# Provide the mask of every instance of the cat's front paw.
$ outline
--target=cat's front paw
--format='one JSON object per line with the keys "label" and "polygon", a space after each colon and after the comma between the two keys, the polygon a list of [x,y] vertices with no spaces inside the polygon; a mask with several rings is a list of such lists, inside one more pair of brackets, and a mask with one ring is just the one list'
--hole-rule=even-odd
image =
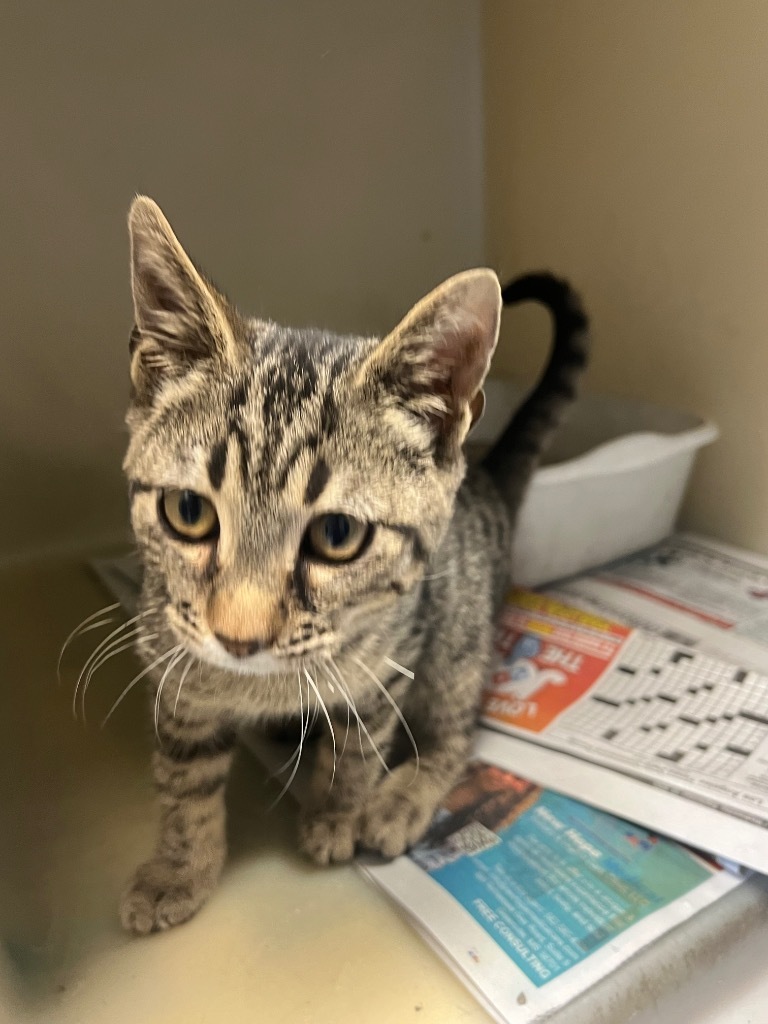
{"label": "cat's front paw", "polygon": [[323,866],[333,863],[341,863],[349,861],[353,858],[358,835],[359,816],[348,812],[306,811],[300,820],[299,833],[299,843],[302,851],[316,863]]}
{"label": "cat's front paw", "polygon": [[363,846],[388,858],[392,858],[402,854],[422,837],[430,824],[439,803],[439,797],[431,786],[423,786],[414,775],[414,765],[407,763],[395,769],[372,794],[362,819],[360,833],[360,841]]}
{"label": "cat's front paw", "polygon": [[215,884],[215,879],[204,873],[195,874],[187,868],[179,868],[160,856],[143,864],[137,871],[121,901],[120,910],[121,923],[126,930],[137,935],[143,935],[173,927],[186,921],[194,915],[210,894]]}

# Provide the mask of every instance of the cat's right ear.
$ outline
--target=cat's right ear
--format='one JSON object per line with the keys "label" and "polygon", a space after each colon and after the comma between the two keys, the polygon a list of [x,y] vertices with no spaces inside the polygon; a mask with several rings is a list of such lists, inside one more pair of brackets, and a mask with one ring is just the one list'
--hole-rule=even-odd
{"label": "cat's right ear", "polygon": [[151,401],[151,397],[164,380],[182,375],[199,361],[226,357],[235,347],[225,301],[197,270],[177,239],[169,223],[156,203],[146,196],[137,196],[131,206],[128,219],[131,247],[131,269],[135,324],[131,337],[131,376],[137,399]]}

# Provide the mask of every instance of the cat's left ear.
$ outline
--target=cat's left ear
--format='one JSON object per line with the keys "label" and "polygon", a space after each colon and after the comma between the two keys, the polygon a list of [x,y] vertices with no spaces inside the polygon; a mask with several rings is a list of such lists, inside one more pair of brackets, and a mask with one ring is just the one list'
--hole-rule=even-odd
{"label": "cat's left ear", "polygon": [[492,270],[482,268],[467,271],[450,278],[415,305],[395,329],[377,347],[365,363],[357,380],[390,392],[400,404],[429,423],[442,450],[447,454],[457,451],[473,424],[482,414],[484,403],[482,388],[498,338],[502,300],[498,278]]}

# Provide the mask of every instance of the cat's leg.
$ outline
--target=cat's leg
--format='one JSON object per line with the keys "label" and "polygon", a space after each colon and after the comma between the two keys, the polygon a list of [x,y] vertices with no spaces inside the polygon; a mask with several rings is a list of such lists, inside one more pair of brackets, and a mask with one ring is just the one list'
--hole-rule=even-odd
{"label": "cat's leg", "polygon": [[235,737],[234,731],[213,720],[182,715],[176,718],[166,710],[158,724],[158,747],[153,755],[153,771],[161,808],[160,832],[154,856],[139,867],[121,902],[121,922],[128,931],[140,934],[166,929],[189,919],[205,901],[217,883],[226,855],[224,790],[232,759]]}
{"label": "cat's leg", "polygon": [[423,836],[440,805],[463,773],[467,763],[476,722],[478,701],[487,674],[485,658],[481,657],[451,662],[446,656],[419,677],[417,672],[417,685],[411,692],[418,700],[407,712],[418,742],[419,757],[411,756],[380,781],[369,797],[360,823],[359,840],[363,846],[389,857],[400,855]]}
{"label": "cat's leg", "polygon": [[383,773],[398,720],[388,701],[381,697],[360,712],[360,726],[356,721],[332,716],[336,741],[336,752],[331,736],[326,734],[318,741],[308,800],[300,816],[299,840],[302,850],[317,863],[323,865],[352,860],[359,837],[362,817],[367,801]]}

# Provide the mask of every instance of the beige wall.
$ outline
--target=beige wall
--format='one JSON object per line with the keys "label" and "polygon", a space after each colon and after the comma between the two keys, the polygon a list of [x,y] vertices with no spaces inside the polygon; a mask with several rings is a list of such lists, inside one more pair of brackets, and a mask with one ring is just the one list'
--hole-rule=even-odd
{"label": "beige wall", "polygon": [[[145,190],[159,199],[190,249],[244,308],[296,323],[383,330],[420,294],[443,276],[484,259],[481,61],[477,4],[453,0],[234,4],[53,4],[10,6],[3,16],[0,180],[2,356],[0,383],[0,553],[114,535],[127,521],[120,470],[130,312],[124,215],[132,193]],[[700,460],[685,512],[686,524],[768,551],[768,478],[759,457],[768,447],[768,345],[763,336],[768,314],[768,5],[761,0],[487,0],[484,10],[488,259],[505,274],[542,263],[568,274],[581,286],[593,315],[597,345],[590,386],[689,407],[718,421],[724,438]],[[543,351],[544,324],[529,314],[510,315],[497,366],[531,368]],[[539,343],[520,347],[533,324]]]}
{"label": "beige wall", "polygon": [[2,365],[0,380],[0,555],[30,547],[97,538],[118,531],[127,519],[120,473],[130,317],[125,214],[133,192],[147,191],[159,200],[192,253],[245,309],[295,323],[317,322],[340,329],[383,330],[438,279],[483,258],[481,81],[478,4],[461,0],[393,0],[359,3],[325,0],[201,3],[58,3],[47,3],[5,5],[0,36],[2,155],[0,170]]}
{"label": "beige wall", "polygon": [[[488,0],[484,13],[489,251],[495,266],[507,274],[542,263],[571,276],[583,291],[594,319],[595,351],[591,387],[686,407],[716,420],[723,439],[701,457],[685,510],[686,525],[768,552],[768,2],[758,0]],[[517,314],[499,356],[508,370],[533,361],[519,349],[530,318]]]}

